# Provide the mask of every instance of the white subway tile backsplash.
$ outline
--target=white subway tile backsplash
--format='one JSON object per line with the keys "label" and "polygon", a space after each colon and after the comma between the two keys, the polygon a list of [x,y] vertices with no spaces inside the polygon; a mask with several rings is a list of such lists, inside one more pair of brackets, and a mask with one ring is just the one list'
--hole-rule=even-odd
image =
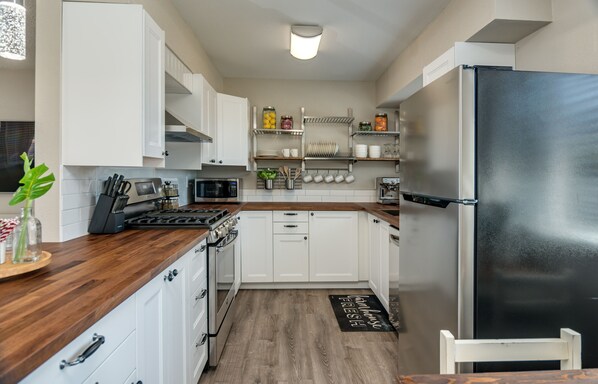
{"label": "white subway tile backsplash", "polygon": [[81,221],[81,214],[80,209],[71,209],[67,210],[63,210],[62,213],[62,225],[64,226],[76,223],[80,221]]}
{"label": "white subway tile backsplash", "polygon": [[305,195],[308,196],[328,196],[330,195],[330,191],[329,190],[315,189],[307,189],[309,190],[305,190]]}
{"label": "white subway tile backsplash", "polygon": [[275,202],[296,202],[298,201],[296,196],[285,196],[275,195],[272,197],[272,201]]}
{"label": "white subway tile backsplash", "polygon": [[66,210],[84,207],[89,207],[95,205],[96,201],[96,196],[88,193],[83,194],[65,195],[62,196],[62,209]]}
{"label": "white subway tile backsplash", "polygon": [[298,199],[299,202],[320,202],[322,201],[322,197],[320,196],[299,196]]}
{"label": "white subway tile backsplash", "polygon": [[97,168],[95,167],[68,166],[63,166],[62,180],[69,180],[96,179],[96,172]]}
{"label": "white subway tile backsplash", "polygon": [[345,196],[322,196],[322,202],[347,202],[347,197]]}
{"label": "white subway tile backsplash", "polygon": [[353,202],[373,202],[376,200],[372,197],[366,196],[355,196],[350,200]]}
{"label": "white subway tile backsplash", "polygon": [[376,194],[376,190],[354,190],[354,196],[373,196]]}
{"label": "white subway tile backsplash", "polygon": [[62,225],[62,240],[67,241],[79,237],[86,235],[89,222],[85,221],[86,222],[79,222],[67,225]]}
{"label": "white subway tile backsplash", "polygon": [[354,196],[353,190],[330,190],[330,195],[333,196],[350,196],[350,197]]}
{"label": "white subway tile backsplash", "polygon": [[273,200],[272,196],[247,196],[247,199],[244,201],[251,202],[272,202]]}

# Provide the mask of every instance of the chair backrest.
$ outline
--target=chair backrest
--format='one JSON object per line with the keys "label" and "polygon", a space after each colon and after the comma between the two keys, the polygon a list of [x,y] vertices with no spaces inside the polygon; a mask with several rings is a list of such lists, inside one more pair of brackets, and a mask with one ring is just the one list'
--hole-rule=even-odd
{"label": "chair backrest", "polygon": [[449,330],[440,330],[440,374],[455,374],[455,362],[491,362],[514,361],[540,361],[561,360],[561,370],[570,369],[581,369],[581,335],[573,330],[564,327],[560,331],[560,338],[512,339],[488,339],[456,340]]}

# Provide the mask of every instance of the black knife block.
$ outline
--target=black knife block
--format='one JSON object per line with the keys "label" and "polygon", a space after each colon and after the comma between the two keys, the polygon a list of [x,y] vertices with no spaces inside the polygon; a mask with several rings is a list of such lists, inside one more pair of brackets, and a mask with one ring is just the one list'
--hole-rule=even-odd
{"label": "black knife block", "polygon": [[88,232],[94,234],[111,234],[121,232],[124,228],[124,223],[125,215],[123,211],[129,197],[128,195],[121,195],[113,197],[102,193],[99,198],[94,211],[88,228]]}

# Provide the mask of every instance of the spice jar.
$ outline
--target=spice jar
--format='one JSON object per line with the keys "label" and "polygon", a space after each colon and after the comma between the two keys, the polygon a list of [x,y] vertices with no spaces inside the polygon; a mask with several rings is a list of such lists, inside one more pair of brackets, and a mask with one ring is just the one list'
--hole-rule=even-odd
{"label": "spice jar", "polygon": [[266,129],[276,129],[276,111],[274,107],[270,106],[267,106],[263,108],[263,115],[262,113],[263,121],[263,128]]}
{"label": "spice jar", "polygon": [[287,130],[292,130],[293,128],[293,117],[288,115],[281,115],[280,120],[280,129]]}
{"label": "spice jar", "polygon": [[372,129],[371,122],[367,121],[364,121],[359,123],[359,131],[372,131]]}
{"label": "spice jar", "polygon": [[376,114],[374,131],[387,131],[388,129],[387,124],[388,120],[387,115],[386,113],[378,113],[380,114]]}

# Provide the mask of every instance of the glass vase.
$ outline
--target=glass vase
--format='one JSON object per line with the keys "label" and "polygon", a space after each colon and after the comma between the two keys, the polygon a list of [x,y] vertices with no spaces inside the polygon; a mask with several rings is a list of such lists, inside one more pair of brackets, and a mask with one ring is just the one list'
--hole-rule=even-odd
{"label": "glass vase", "polygon": [[21,214],[19,218],[19,222],[12,233],[12,258],[13,264],[36,262],[42,257],[42,230],[40,221],[32,215],[32,208],[21,208]]}

